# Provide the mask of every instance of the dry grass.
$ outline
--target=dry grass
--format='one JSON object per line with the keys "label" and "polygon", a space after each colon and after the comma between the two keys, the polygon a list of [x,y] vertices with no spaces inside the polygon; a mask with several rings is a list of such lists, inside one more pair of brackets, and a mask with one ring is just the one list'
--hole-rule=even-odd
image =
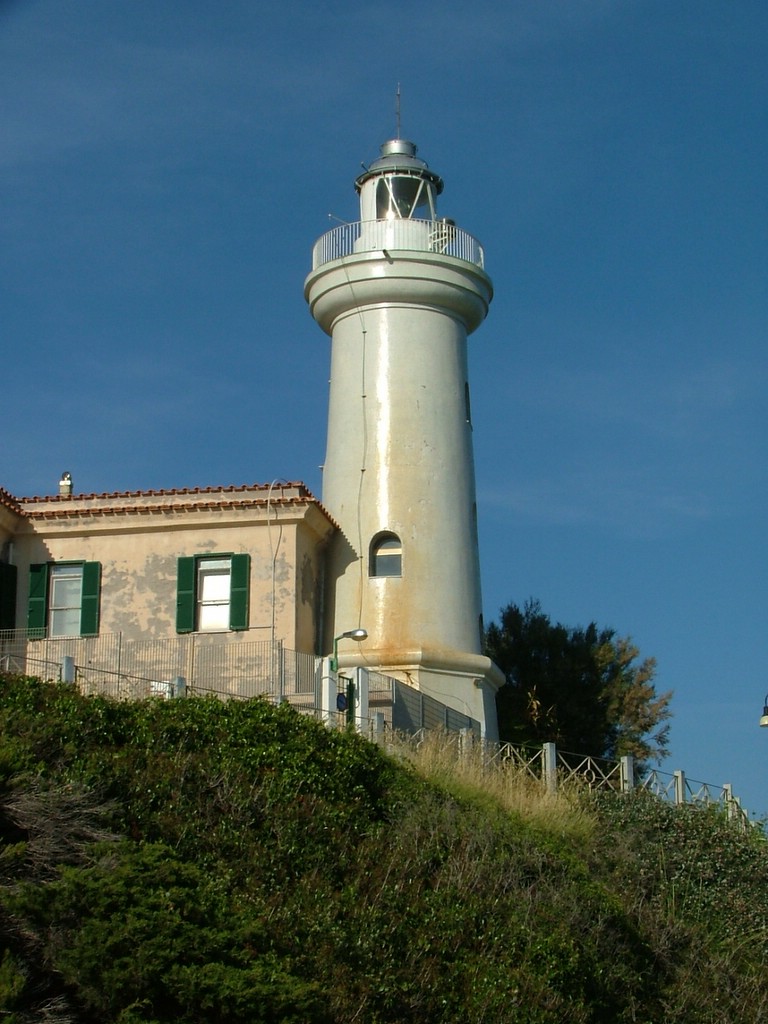
{"label": "dry grass", "polygon": [[458,798],[470,798],[519,816],[535,826],[558,835],[585,840],[591,837],[596,826],[595,818],[581,799],[577,785],[561,787],[554,793],[548,791],[545,785],[528,770],[511,762],[489,764],[480,744],[462,745],[458,733],[430,732],[416,742],[410,737],[389,734],[387,748],[392,755],[410,764],[424,778],[446,789]]}

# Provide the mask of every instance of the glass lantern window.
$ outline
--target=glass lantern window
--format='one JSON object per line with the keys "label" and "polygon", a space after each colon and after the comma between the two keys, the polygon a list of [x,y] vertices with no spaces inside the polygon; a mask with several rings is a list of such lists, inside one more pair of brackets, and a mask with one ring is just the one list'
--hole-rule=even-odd
{"label": "glass lantern window", "polygon": [[376,192],[377,219],[435,219],[434,202],[431,185],[423,179],[410,176],[386,176],[379,179]]}

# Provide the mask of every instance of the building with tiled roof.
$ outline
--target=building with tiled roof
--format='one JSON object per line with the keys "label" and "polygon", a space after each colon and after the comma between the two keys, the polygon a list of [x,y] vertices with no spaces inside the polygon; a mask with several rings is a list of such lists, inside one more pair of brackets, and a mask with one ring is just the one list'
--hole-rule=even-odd
{"label": "building with tiled roof", "polygon": [[318,646],[322,577],[322,552],[335,525],[315,497],[300,483],[74,495],[68,473],[56,495],[18,499],[0,491],[0,629],[23,627],[47,636],[120,634],[127,639],[156,639],[192,632],[229,632],[252,639],[279,639],[294,650],[314,653]]}

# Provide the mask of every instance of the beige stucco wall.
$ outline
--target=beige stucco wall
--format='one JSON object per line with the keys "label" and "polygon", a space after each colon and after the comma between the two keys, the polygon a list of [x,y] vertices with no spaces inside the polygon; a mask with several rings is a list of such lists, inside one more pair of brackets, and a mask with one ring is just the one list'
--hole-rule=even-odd
{"label": "beige stucco wall", "polygon": [[100,633],[121,633],[127,640],[175,637],[177,560],[180,556],[247,553],[251,556],[249,630],[230,634],[232,642],[268,640],[273,636],[291,649],[314,653],[319,627],[317,616],[320,604],[313,596],[320,588],[324,544],[334,526],[312,497],[302,501],[301,491],[263,498],[263,489],[245,492],[205,495],[205,499],[183,500],[179,494],[57,498],[29,503],[13,537],[13,560],[18,567],[17,627],[26,626],[30,565],[39,562],[70,560],[99,561],[102,568]]}
{"label": "beige stucco wall", "polygon": [[21,518],[18,513],[0,503],[0,557],[4,557],[7,547],[15,535],[21,523]]}

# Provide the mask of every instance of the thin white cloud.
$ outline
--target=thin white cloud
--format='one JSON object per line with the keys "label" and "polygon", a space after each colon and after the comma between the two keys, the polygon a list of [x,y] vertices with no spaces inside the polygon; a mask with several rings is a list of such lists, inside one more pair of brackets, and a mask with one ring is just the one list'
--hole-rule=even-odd
{"label": "thin white cloud", "polygon": [[759,359],[759,344],[747,340],[745,348],[755,350],[731,355],[715,355],[696,363],[671,363],[660,355],[642,362],[633,358],[617,358],[609,365],[574,367],[565,363],[530,366],[519,386],[519,401],[527,410],[534,410],[541,422],[550,422],[553,416],[560,420],[578,420],[583,425],[625,425],[642,435],[674,442],[696,441],[718,430],[727,429],[733,413],[739,418],[744,409],[762,402],[768,374],[764,360]]}
{"label": "thin white cloud", "polygon": [[684,521],[706,521],[724,514],[710,496],[690,483],[661,478],[652,468],[641,469],[598,466],[577,472],[525,478],[506,485],[493,484],[480,486],[479,497],[481,504],[496,514],[512,515],[528,521],[560,525],[597,525],[616,533],[637,536],[655,536],[677,527]]}
{"label": "thin white cloud", "polygon": [[[728,519],[753,506],[764,492],[766,455],[765,368],[741,356],[715,357],[687,372],[680,368],[655,378],[647,372],[640,378],[614,369],[570,372],[556,369],[521,390],[520,402],[513,406],[503,435],[493,436],[486,445],[482,466],[493,466],[493,483],[481,482],[481,498],[491,506],[545,522],[591,522],[635,533],[663,531],[684,521]],[[509,487],[498,481],[514,481]]]}
{"label": "thin white cloud", "polygon": [[285,38],[276,39],[270,27],[245,39],[224,33],[218,40],[197,32],[187,40],[169,15],[154,37],[151,31],[141,32],[141,22],[94,20],[86,37],[69,33],[66,14],[56,5],[41,3],[31,10],[32,17],[18,18],[0,45],[0,88],[8,99],[3,116],[3,146],[0,152],[0,167],[20,167],[140,139],[145,146],[153,138],[160,150],[171,140],[190,135],[202,137],[222,131],[248,131],[255,143],[260,125],[274,127],[275,112],[306,102],[313,95],[325,62],[323,56],[294,48],[286,53]]}

